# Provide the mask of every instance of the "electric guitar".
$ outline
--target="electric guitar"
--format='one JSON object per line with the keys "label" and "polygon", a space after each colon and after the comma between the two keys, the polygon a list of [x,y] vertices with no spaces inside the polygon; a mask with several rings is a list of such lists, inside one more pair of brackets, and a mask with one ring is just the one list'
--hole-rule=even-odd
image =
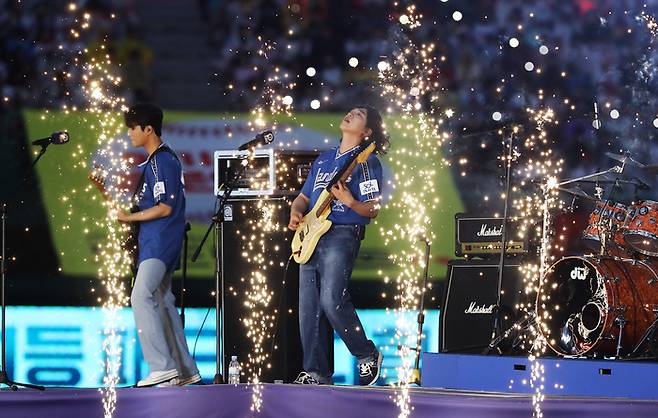
{"label": "electric guitar", "polygon": [[[130,222],[128,230],[125,237],[122,241],[121,245],[123,249],[127,251],[131,260],[131,269],[134,275],[137,270],[138,250],[139,222]],[[112,199],[106,189],[105,184],[106,179],[95,170],[87,176],[91,182],[99,191],[105,201],[111,201]],[[141,209],[136,205],[133,205],[130,209],[131,214],[137,212]]]}
{"label": "electric guitar", "polygon": [[330,228],[332,223],[328,218],[331,212],[331,205],[335,199],[334,195],[331,193],[331,189],[336,183],[340,181],[344,182],[350,176],[357,164],[365,162],[376,146],[374,142],[369,141],[361,144],[359,151],[352,156],[344,166],[332,179],[321,193],[317,201],[311,210],[303,218],[296,231],[291,244],[293,259],[300,264],[305,264],[311,258],[319,240]]}

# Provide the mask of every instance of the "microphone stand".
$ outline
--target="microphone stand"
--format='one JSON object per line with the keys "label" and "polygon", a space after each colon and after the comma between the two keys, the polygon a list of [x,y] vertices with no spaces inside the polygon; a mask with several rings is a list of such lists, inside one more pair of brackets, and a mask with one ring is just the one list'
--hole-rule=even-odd
{"label": "microphone stand", "polygon": [[[192,257],[192,263],[196,261],[210,233],[214,227],[215,233],[215,269],[216,333],[216,372],[213,381],[214,384],[220,384],[226,381],[226,371],[224,355],[224,345],[225,341],[224,330],[224,315],[223,308],[225,304],[224,279],[224,264],[222,247],[223,239],[224,210],[226,203],[237,183],[241,178],[246,170],[249,157],[246,157],[241,164],[242,166],[233,178],[225,186],[224,193],[219,197],[218,210],[213,216],[210,224],[201,242]],[[218,334],[221,327],[221,335]]]}
{"label": "microphone stand", "polygon": [[[0,327],[0,343],[1,347],[0,370],[0,385],[8,386],[12,390],[17,391],[19,386],[39,390],[45,390],[45,386],[17,382],[10,380],[6,367],[6,301],[5,297],[6,269],[5,263],[6,259],[6,227],[7,207],[7,203],[2,203],[0,208],[1,228],[1,241],[0,280],[0,301],[2,316]],[[28,172],[23,178],[22,183],[26,182],[35,166],[39,160],[45,153],[49,143],[41,146],[40,152],[33,162]]]}
{"label": "microphone stand", "polygon": [[185,286],[187,275],[187,265],[188,243],[188,232],[192,229],[189,221],[185,226],[184,244],[183,251],[183,264],[182,269],[181,288],[180,293],[181,309],[181,313],[180,315],[182,323],[183,328],[185,328],[185,294],[186,290]]}
{"label": "microphone stand", "polygon": [[430,251],[431,245],[428,239],[424,237],[423,241],[425,245],[425,264],[423,274],[423,284],[420,301],[419,312],[417,318],[418,325],[415,352],[414,368],[412,371],[411,378],[409,383],[415,384],[419,386],[421,385],[420,367],[420,359],[422,348],[422,339],[424,320],[425,319],[424,310],[425,295],[428,281],[428,274],[430,258]]}
{"label": "microphone stand", "polygon": [[500,335],[501,322],[500,317],[500,310],[503,274],[504,270],[507,240],[507,229],[508,211],[511,182],[511,169],[513,152],[514,140],[516,130],[514,127],[510,132],[508,140],[508,151],[506,157],[506,181],[504,207],[502,224],[501,247],[498,269],[496,300],[496,304],[494,308],[494,325],[492,331],[491,340],[489,344],[485,349],[484,354],[489,354],[498,345],[497,336]]}

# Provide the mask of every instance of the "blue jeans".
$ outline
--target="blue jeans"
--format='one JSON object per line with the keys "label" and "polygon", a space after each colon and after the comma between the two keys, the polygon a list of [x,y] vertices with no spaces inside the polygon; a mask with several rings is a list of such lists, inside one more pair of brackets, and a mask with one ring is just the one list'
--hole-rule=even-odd
{"label": "blue jeans", "polygon": [[131,302],[139,339],[144,357],[149,366],[150,372],[177,369],[181,378],[189,377],[198,373],[198,369],[193,358],[190,356],[178,310],[175,306],[175,298],[171,290],[173,272],[167,272],[165,263],[158,259],[151,258],[145,260],[140,263],[131,296]]}
{"label": "blue jeans", "polygon": [[332,372],[329,365],[327,341],[333,341],[326,319],[338,334],[349,350],[361,362],[366,362],[374,358],[377,351],[373,342],[367,339],[364,331],[348,292],[348,284],[359,249],[363,226],[351,225],[333,225],[329,231],[320,239],[312,257],[306,264],[300,265],[299,309],[300,331],[304,357],[303,362],[304,369],[321,383],[332,384]]}

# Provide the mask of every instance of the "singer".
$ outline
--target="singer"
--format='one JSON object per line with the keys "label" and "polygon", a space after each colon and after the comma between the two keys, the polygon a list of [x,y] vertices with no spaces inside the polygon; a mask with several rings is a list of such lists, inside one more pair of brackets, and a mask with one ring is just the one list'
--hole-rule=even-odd
{"label": "singer", "polygon": [[189,353],[180,317],[174,303],[175,299],[171,289],[173,273],[179,268],[181,251],[185,230],[185,198],[181,164],[176,155],[161,139],[163,113],[161,109],[151,104],[139,104],[130,108],[124,116],[132,146],[143,147],[150,157],[143,163],[143,173],[135,194],[137,210],[132,213],[114,210],[112,214],[120,222],[139,222],[137,272],[131,296],[131,302],[144,357],[149,366],[150,374],[137,383],[137,387],[152,386],[168,386],[193,384],[202,380],[196,365]]}
{"label": "singer", "polygon": [[[313,254],[307,263],[300,265],[299,290],[299,317],[304,369],[294,382],[300,384],[332,384],[332,374],[329,369],[327,344],[334,339],[329,337],[328,321],[358,361],[360,385],[370,385],[375,383],[379,376],[383,357],[372,341],[367,338],[348,291],[348,284],[367,224],[379,213],[381,190],[383,183],[381,163],[372,153],[365,162],[357,165],[345,183],[339,182],[330,190],[336,199],[333,203],[329,217],[333,224],[326,234],[321,237]],[[371,107],[358,107],[351,110],[343,119],[340,125],[342,136],[339,146],[323,153],[316,159],[298,197],[292,202],[289,228],[296,231],[305,213],[314,206],[322,191],[364,140],[369,137],[375,141],[377,154],[385,154],[390,140],[383,128],[382,118],[377,110]]]}

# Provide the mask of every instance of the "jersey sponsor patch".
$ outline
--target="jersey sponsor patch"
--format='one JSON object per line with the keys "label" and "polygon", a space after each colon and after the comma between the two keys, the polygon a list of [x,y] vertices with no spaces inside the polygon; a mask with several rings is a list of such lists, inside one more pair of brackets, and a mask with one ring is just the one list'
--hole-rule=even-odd
{"label": "jersey sponsor patch", "polygon": [[158,181],[160,182],[156,182],[153,189],[153,194],[155,199],[157,199],[160,195],[165,193],[165,185],[163,181]]}
{"label": "jersey sponsor patch", "polygon": [[359,186],[361,195],[366,195],[375,193],[379,192],[379,190],[378,183],[376,179],[372,179],[374,180],[370,180],[359,183]]}

